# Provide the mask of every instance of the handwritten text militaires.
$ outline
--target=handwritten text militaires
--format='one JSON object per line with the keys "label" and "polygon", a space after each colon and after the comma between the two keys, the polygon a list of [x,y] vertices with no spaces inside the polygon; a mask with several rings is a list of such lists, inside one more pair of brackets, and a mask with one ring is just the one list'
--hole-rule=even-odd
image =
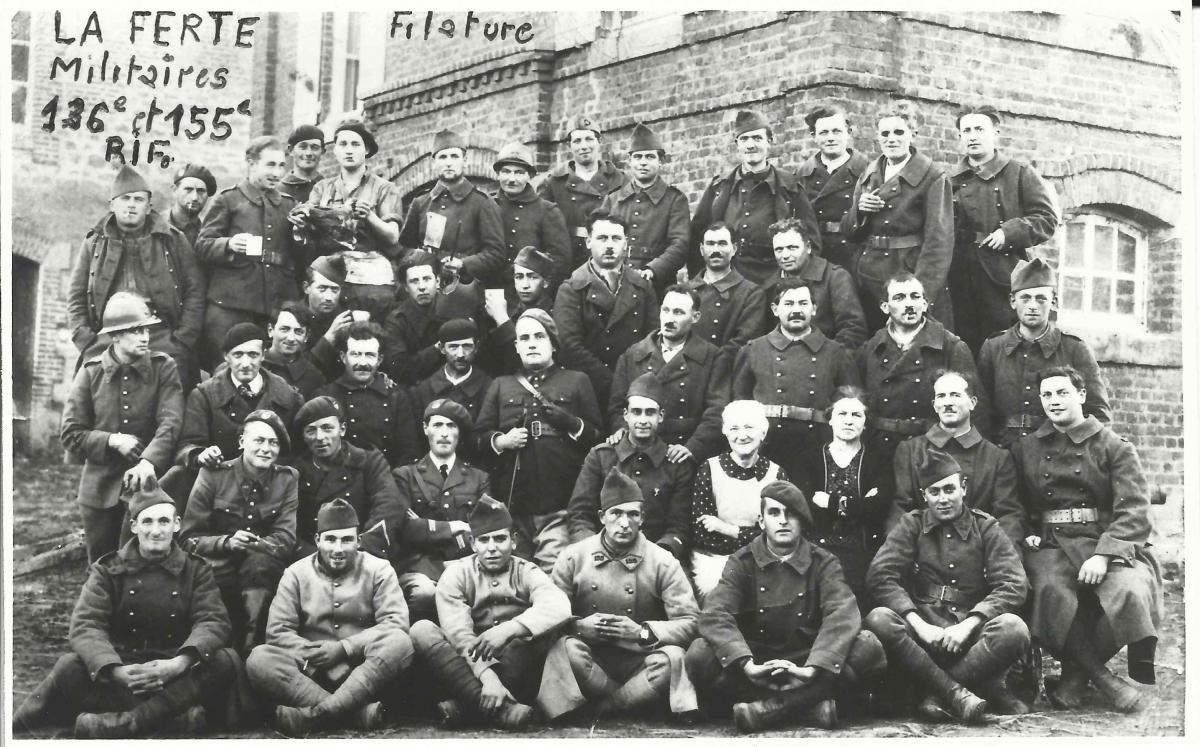
{"label": "handwritten text militaires", "polygon": [[[168,11],[134,11],[115,25],[109,15],[103,24],[99,13],[92,10],[80,28],[66,28],[60,11],[54,13],[54,43],[79,48],[80,54],[61,53],[50,60],[49,80],[66,79],[76,83],[127,86],[131,95],[76,97],[64,101],[56,94],[41,108],[42,128],[45,132],[85,130],[97,135],[108,130],[129,131],[129,139],[118,133],[104,138],[105,160],[138,165],[140,161],[167,169],[176,158],[169,152],[172,138],[225,140],[231,136],[238,117],[248,123],[251,111],[249,98],[223,106],[190,106],[174,99],[190,89],[223,90],[228,84],[228,67],[209,67],[200,63],[207,47],[225,45],[249,50],[253,44],[254,27],[259,16],[236,17],[232,11],[211,11],[203,14]],[[116,25],[122,41],[127,30],[129,44],[150,43],[162,49],[161,58],[150,61],[133,53],[116,55],[104,46],[106,29],[110,34]],[[145,89],[163,93],[144,106],[132,106],[129,99]]]}
{"label": "handwritten text militaires", "polygon": [[434,33],[446,38],[460,37],[466,39],[482,37],[488,41],[506,41],[511,39],[520,44],[527,44],[535,38],[533,24],[529,22],[491,21],[476,15],[474,11],[469,11],[462,17],[438,14],[433,11],[427,11],[421,16],[414,16],[413,11],[394,11],[391,22],[390,37],[411,40],[429,40]]}

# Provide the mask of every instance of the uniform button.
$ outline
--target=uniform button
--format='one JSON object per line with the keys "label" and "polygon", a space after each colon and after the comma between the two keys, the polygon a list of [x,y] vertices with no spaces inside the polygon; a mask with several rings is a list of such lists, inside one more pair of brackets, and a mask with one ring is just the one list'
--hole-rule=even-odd
{"label": "uniform button", "polygon": [[132,589],[128,592],[132,595],[135,594],[135,590]]}
{"label": "uniform button", "polygon": [[336,608],[340,607],[341,606],[341,602],[334,602],[333,606]]}
{"label": "uniform button", "polygon": [[954,568],[956,566],[952,563],[951,563],[947,566],[950,568]]}
{"label": "uniform button", "polygon": [[597,590],[598,589],[598,585],[596,584],[592,584],[591,587],[593,590]]}

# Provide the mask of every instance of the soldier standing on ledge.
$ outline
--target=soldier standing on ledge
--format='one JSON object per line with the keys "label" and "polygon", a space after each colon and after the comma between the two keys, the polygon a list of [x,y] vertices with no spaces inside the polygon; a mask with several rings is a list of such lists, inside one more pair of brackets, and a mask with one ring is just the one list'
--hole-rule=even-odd
{"label": "soldier standing on ledge", "polygon": [[810,112],[803,118],[818,149],[798,169],[797,174],[816,213],[821,234],[822,258],[848,270],[852,270],[852,263],[859,245],[851,240],[841,231],[841,221],[850,208],[856,183],[869,164],[868,156],[852,148],[853,130],[845,111],[841,107],[821,105]]}

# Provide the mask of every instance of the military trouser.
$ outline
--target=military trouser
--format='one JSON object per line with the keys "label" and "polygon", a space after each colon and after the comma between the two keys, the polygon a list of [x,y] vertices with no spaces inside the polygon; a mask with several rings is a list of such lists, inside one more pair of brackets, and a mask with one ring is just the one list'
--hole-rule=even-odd
{"label": "military trouser", "polygon": [[[433,676],[442,695],[462,700],[471,706],[478,706],[482,684],[468,660],[456,650],[441,628],[426,619],[413,624],[411,633],[418,666]],[[537,696],[546,655],[553,639],[545,636],[534,640],[515,640],[510,643],[496,662],[490,668],[519,703],[531,704]]]}
{"label": "military trouser", "polygon": [[276,589],[286,567],[286,562],[279,557],[257,552],[247,552],[228,558],[222,558],[210,563],[218,586],[233,627],[233,643],[243,656],[248,655],[253,646],[264,642],[267,614]]}
{"label": "military trouser", "polygon": [[977,356],[984,340],[994,333],[1006,329],[1016,323],[1017,319],[1010,303],[1011,286],[995,282],[977,258],[968,255],[973,253],[988,252],[996,256],[988,259],[991,263],[1002,262],[1009,268],[1008,273],[1001,273],[1006,280],[1019,259],[1009,254],[1003,254],[973,245],[956,247],[956,257],[948,277],[949,289],[956,327],[953,331],[967,344],[973,355]]}
{"label": "military trouser", "polygon": [[[170,718],[196,705],[204,706],[211,719],[226,712],[226,701],[232,691],[236,677],[235,652],[224,648],[206,660],[200,661],[183,675],[153,694],[135,694],[108,678],[93,680],[83,659],[73,652],[60,657],[49,674],[14,712],[14,734],[45,725],[71,723],[79,713],[134,712],[143,733],[168,726]],[[127,656],[125,664],[133,664],[170,657],[163,652],[148,653],[143,656]]]}
{"label": "military trouser", "polygon": [[570,542],[565,510],[547,514],[537,515],[514,515],[513,520],[515,547],[514,554],[524,559],[536,562],[539,568],[549,575],[558,557]]}
{"label": "military trouser", "polygon": [[[767,699],[779,696],[779,691],[757,685],[747,678],[741,666],[723,667],[709,641],[701,637],[696,639],[688,649],[686,659],[687,670],[698,691],[712,700],[726,704]],[[855,637],[838,674],[829,676],[836,677],[835,693],[868,688],[883,675],[887,664],[883,646],[873,633],[863,630]],[[804,666],[807,659],[806,655],[795,657],[782,657]]]}
{"label": "military trouser", "polygon": [[97,508],[80,504],[79,510],[85,537],[85,543],[89,565],[104,555],[116,551],[128,541],[132,536],[127,502],[119,501],[116,505],[108,508]]}
{"label": "military trouser", "polygon": [[302,652],[270,644],[255,647],[247,660],[247,673],[254,690],[270,703],[302,708],[318,706],[328,699],[339,699],[341,711],[351,711],[378,700],[398,676],[410,666],[414,654],[411,640],[405,631],[396,630],[365,645],[362,658],[356,661],[342,662],[327,670],[313,671]]}

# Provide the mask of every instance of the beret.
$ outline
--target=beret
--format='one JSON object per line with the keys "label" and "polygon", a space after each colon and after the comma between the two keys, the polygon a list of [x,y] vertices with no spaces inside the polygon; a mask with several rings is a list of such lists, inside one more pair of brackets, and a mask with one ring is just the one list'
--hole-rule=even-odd
{"label": "beret", "polygon": [[456,318],[443,322],[438,331],[438,341],[443,343],[471,338],[478,340],[479,336],[478,327],[473,320],[466,318]]}
{"label": "beret", "polygon": [[800,489],[790,482],[779,480],[775,480],[763,487],[760,494],[760,498],[769,498],[783,504],[798,516],[801,520],[802,527],[811,527],[813,522],[810,510],[804,494]]}
{"label": "beret", "polygon": [[319,140],[324,147],[325,136],[322,130],[315,126],[308,124],[304,124],[295,128],[289,136],[287,141],[290,147],[298,143],[307,140]]}
{"label": "beret", "polygon": [[606,476],[600,494],[600,510],[605,511],[613,507],[627,503],[644,501],[644,496],[638,484],[630,477],[621,472],[615,465],[610,470]]}
{"label": "beret", "polygon": [[505,505],[485,494],[481,498],[469,514],[468,521],[472,536],[477,538],[490,533],[510,529],[513,523],[510,513]]}
{"label": "beret", "polygon": [[770,125],[759,113],[746,110],[740,110],[736,115],[733,125],[733,133],[735,138],[748,132],[760,129],[766,129],[770,134]]}
{"label": "beret", "polygon": [[342,131],[349,131],[354,132],[360,136],[366,148],[366,157],[370,159],[378,150],[378,146],[376,141],[372,134],[368,131],[364,123],[356,119],[352,119],[344,121],[336,128],[334,134],[336,140],[336,134]]}
{"label": "beret", "polygon": [[317,533],[319,534],[325,531],[352,528],[358,529],[359,519],[353,506],[342,498],[337,498],[322,505],[318,511],[317,518]]}
{"label": "beret", "polygon": [[459,426],[460,434],[464,436],[470,433],[473,424],[470,414],[461,404],[449,399],[441,398],[432,401],[424,408],[423,421],[427,422],[432,416],[437,415],[447,418]]}
{"label": "beret", "polygon": [[266,409],[258,409],[248,413],[243,422],[243,427],[252,422],[261,422],[266,424],[274,430],[281,446],[281,454],[287,454],[290,450],[291,445],[286,426],[280,416],[272,410]]}
{"label": "beret", "polygon": [[221,352],[226,353],[244,343],[251,341],[258,340],[263,342],[265,348],[268,344],[268,337],[263,329],[252,323],[244,322],[235,325],[227,330],[222,340]]}
{"label": "beret", "polygon": [[177,185],[183,178],[195,178],[203,181],[210,196],[215,195],[217,188],[215,177],[210,170],[201,165],[188,163],[183,166],[176,171],[172,182]]}
{"label": "beret", "polygon": [[128,512],[130,517],[135,521],[142,511],[152,506],[162,504],[170,504],[175,507],[174,500],[160,487],[156,487],[143,489],[133,494],[129,501]]}
{"label": "beret", "polygon": [[306,426],[316,421],[332,416],[336,416],[341,420],[343,416],[341,406],[337,400],[327,395],[315,397],[302,405],[294,418],[293,427],[297,433],[301,433]]}
{"label": "beret", "polygon": [[539,308],[530,308],[525,311],[518,317],[517,321],[527,318],[531,319],[542,325],[550,338],[555,349],[559,349],[557,325],[551,317],[549,313]]}

